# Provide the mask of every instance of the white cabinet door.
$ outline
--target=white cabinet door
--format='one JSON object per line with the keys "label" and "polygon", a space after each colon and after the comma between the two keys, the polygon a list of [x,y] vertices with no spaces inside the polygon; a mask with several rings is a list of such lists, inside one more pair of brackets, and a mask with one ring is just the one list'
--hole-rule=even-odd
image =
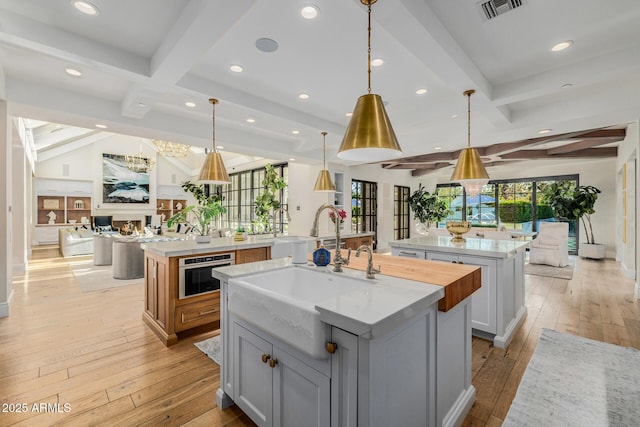
{"label": "white cabinet door", "polygon": [[330,427],[331,396],[330,379],[324,375],[277,347],[274,347],[274,361],[276,365],[273,370],[273,425],[285,427]]}
{"label": "white cabinet door", "polygon": [[332,342],[336,344],[337,348],[331,359],[331,423],[333,426],[348,427],[357,427],[357,418],[358,408],[357,404],[358,366],[358,340],[357,336],[335,327],[332,327]]}
{"label": "white cabinet door", "polygon": [[497,274],[497,266],[495,260],[486,258],[435,252],[428,251],[426,255],[428,260],[458,263],[477,266],[481,266],[481,288],[474,292],[472,296],[472,328],[493,334],[497,334],[497,286],[496,282]]}
{"label": "white cabinet door", "polygon": [[[234,385],[233,389],[234,393],[233,400],[250,418],[260,426],[273,426],[273,371],[268,362],[272,356],[272,345],[266,341],[236,323],[232,324],[235,355],[235,363],[233,369]],[[263,363],[263,354],[266,361]]]}
{"label": "white cabinet door", "polygon": [[412,258],[421,259],[426,259],[426,252],[421,250],[417,250],[401,248],[392,248],[392,255],[397,256]]}
{"label": "white cabinet door", "polygon": [[495,260],[470,256],[460,256],[458,262],[469,265],[480,266],[482,275],[481,288],[473,293],[472,298],[472,320],[471,324],[472,328],[493,334],[497,334],[497,318],[498,312],[497,289],[497,266]]}

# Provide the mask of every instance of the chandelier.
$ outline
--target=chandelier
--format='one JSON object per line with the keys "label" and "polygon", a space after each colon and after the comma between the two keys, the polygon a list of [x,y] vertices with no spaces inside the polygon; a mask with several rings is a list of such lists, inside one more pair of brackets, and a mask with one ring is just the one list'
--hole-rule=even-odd
{"label": "chandelier", "polygon": [[152,140],[157,152],[161,155],[165,157],[175,157],[177,158],[182,157],[186,157],[187,153],[191,146],[183,144],[160,140]]}
{"label": "chandelier", "polygon": [[140,173],[146,173],[151,171],[156,162],[151,158],[146,156],[142,151],[140,146],[140,150],[137,154],[131,155],[125,155],[125,161],[127,168],[135,172]]}

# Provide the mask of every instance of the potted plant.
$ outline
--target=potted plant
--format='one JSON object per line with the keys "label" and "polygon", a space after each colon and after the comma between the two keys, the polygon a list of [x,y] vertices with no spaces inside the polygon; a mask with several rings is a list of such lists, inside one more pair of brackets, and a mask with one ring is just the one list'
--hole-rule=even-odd
{"label": "potted plant", "polygon": [[420,228],[428,229],[432,221],[438,222],[446,218],[451,212],[444,200],[440,198],[435,194],[431,195],[420,183],[419,187],[408,199],[409,205],[414,214],[414,219],[420,223],[416,226]]}
{"label": "potted plant", "polygon": [[605,257],[606,245],[597,243],[595,241],[590,215],[595,213],[594,205],[601,191],[597,188],[593,186],[580,186],[573,188],[570,182],[564,182],[551,184],[545,194],[556,216],[571,221],[575,220],[577,221],[582,220],[587,241],[586,243],[580,243],[579,256],[588,258],[601,259]]}
{"label": "potted plant", "polygon": [[281,204],[278,198],[279,192],[287,186],[286,181],[278,175],[274,167],[270,164],[266,164],[265,167],[266,172],[265,177],[262,181],[264,189],[263,193],[256,197],[254,204],[254,211],[257,217],[256,223],[262,228],[262,231],[267,232],[271,231],[271,228],[269,224],[269,218],[276,210],[281,208]]}
{"label": "potted plant", "polygon": [[189,205],[171,217],[167,222],[168,226],[171,227],[175,224],[180,223],[189,223],[192,229],[196,234],[196,241],[199,243],[205,243],[209,242],[211,238],[209,234],[212,221],[220,215],[226,212],[226,208],[222,206],[221,197],[215,194],[208,196],[205,194],[203,185],[197,185],[188,181],[182,184],[182,188],[186,191],[191,192],[198,203],[197,205]]}
{"label": "potted plant", "polygon": [[234,235],[234,241],[241,241],[246,240],[246,232],[244,227],[240,227],[240,226],[236,228]]}

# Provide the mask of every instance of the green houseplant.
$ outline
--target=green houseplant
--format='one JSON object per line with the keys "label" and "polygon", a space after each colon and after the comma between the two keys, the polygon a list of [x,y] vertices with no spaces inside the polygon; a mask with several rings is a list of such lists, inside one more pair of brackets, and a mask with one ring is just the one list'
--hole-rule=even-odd
{"label": "green houseplant", "polygon": [[564,182],[562,183],[554,183],[550,185],[545,194],[550,206],[554,210],[556,217],[563,218],[570,221],[581,221],[583,225],[587,242],[580,245],[579,252],[579,256],[590,258],[604,258],[606,245],[596,243],[591,222],[591,215],[595,213],[594,206],[601,191],[597,188],[593,186],[578,186],[574,188],[570,182]]}
{"label": "green houseplant", "polygon": [[270,215],[274,213],[277,209],[281,208],[281,204],[278,199],[279,191],[287,187],[286,181],[280,177],[274,167],[270,164],[265,164],[266,173],[262,183],[264,189],[263,193],[256,197],[254,204],[254,209],[257,219],[255,223],[259,225],[263,231],[267,232],[271,231],[269,220]]}
{"label": "green houseplant", "polygon": [[419,188],[411,194],[408,200],[410,208],[414,213],[414,219],[428,228],[431,221],[438,222],[446,218],[451,212],[446,202],[435,194],[431,195],[420,183]]}
{"label": "green houseplant", "polygon": [[198,185],[187,181],[181,185],[184,190],[192,193],[197,202],[197,205],[189,205],[168,219],[167,224],[170,227],[178,223],[189,223],[194,232],[199,236],[195,239],[199,242],[206,242],[210,241],[209,233],[212,221],[219,216],[226,212],[226,208],[222,205],[220,196],[216,194],[207,196],[204,191],[204,187],[202,184]]}

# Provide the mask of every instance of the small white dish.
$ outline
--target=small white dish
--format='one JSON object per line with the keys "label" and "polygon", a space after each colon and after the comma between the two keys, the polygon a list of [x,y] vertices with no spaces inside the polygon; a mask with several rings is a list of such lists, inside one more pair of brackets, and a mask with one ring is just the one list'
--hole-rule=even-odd
{"label": "small white dish", "polygon": [[74,224],[78,221],[76,220],[69,220],[68,222],[71,224]]}

